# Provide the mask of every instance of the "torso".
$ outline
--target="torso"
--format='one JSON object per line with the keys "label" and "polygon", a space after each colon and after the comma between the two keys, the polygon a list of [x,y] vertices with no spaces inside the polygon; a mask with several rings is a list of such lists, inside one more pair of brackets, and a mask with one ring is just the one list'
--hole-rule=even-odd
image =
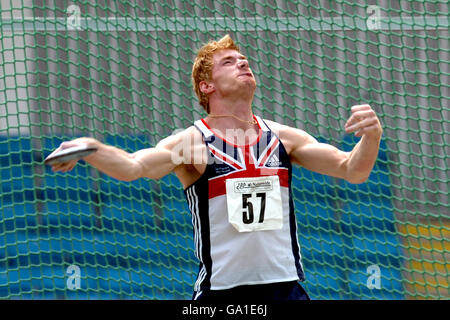
{"label": "torso", "polygon": [[[180,178],[184,177],[185,193],[193,220],[196,255],[200,262],[201,269],[195,286],[197,291],[208,288],[213,289],[224,289],[238,285],[276,282],[303,279],[290,184],[291,176],[291,162],[284,146],[276,135],[259,117],[260,126],[253,141],[249,139],[250,144],[238,145],[230,143],[218,135],[203,121],[197,121],[195,130],[199,132],[201,139],[195,139],[191,149],[201,150],[205,157],[201,163],[193,163],[189,166],[185,165],[178,172]],[[196,143],[201,141],[202,147]]]}

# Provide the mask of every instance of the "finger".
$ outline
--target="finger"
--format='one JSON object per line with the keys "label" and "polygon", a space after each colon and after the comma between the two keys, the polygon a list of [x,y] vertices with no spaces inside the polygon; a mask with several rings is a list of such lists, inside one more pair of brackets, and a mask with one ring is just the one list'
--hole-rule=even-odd
{"label": "finger", "polygon": [[352,113],[363,110],[367,110],[371,109],[370,105],[366,104],[361,104],[363,105],[356,105],[351,107],[351,111]]}
{"label": "finger", "polygon": [[357,111],[351,115],[351,116],[347,121],[345,125],[346,127],[351,125],[359,121],[361,121],[365,119],[366,118],[371,118],[376,117],[376,116],[375,112],[371,109],[367,110],[361,110]]}
{"label": "finger", "polygon": [[68,172],[69,171],[73,170],[76,165],[77,165],[77,161],[73,161],[69,164],[68,168]]}
{"label": "finger", "polygon": [[69,168],[69,171],[73,169],[76,165],[78,162],[78,160],[72,160],[70,161],[65,163],[65,166],[68,170]]}
{"label": "finger", "polygon": [[377,123],[377,119],[375,118],[367,118],[363,120],[355,123],[351,125],[346,127],[346,132],[349,133],[354,132],[358,130],[362,129],[366,127]]}
{"label": "finger", "polygon": [[73,141],[66,141],[62,142],[56,150],[52,152],[52,154],[65,149],[72,147],[74,147],[79,146],[84,144],[76,140],[71,140]]}
{"label": "finger", "polygon": [[378,129],[379,129],[377,124],[373,124],[373,125],[360,129],[355,135],[356,137],[360,137],[372,131],[378,131]]}
{"label": "finger", "polygon": [[351,115],[354,117],[366,118],[376,116],[375,112],[371,109],[366,109],[368,110],[360,110],[356,111]]}
{"label": "finger", "polygon": [[62,172],[65,173],[71,171],[73,168],[75,166],[70,163],[65,163],[62,169]]}
{"label": "finger", "polygon": [[69,162],[59,163],[57,163],[53,165],[52,166],[52,170],[56,172],[58,171],[65,172],[72,170],[75,166],[77,162],[78,161],[73,160]]}
{"label": "finger", "polygon": [[62,142],[54,151],[47,156],[48,157],[49,157],[62,150],[67,148],[71,146],[70,143],[71,142]]}
{"label": "finger", "polygon": [[367,118],[363,120],[355,123],[346,127],[345,130],[347,133],[351,133],[364,128],[368,126],[370,126],[377,123],[377,119],[375,118]]}
{"label": "finger", "polygon": [[349,119],[352,118],[358,118],[358,117],[362,119],[363,118],[371,117],[372,116],[376,116],[375,111],[374,113],[373,109],[365,109],[361,110],[358,110],[352,113],[352,114]]}
{"label": "finger", "polygon": [[69,166],[65,166],[67,167],[63,167],[65,168],[61,171],[64,173],[66,173],[72,170],[73,169]]}
{"label": "finger", "polygon": [[357,115],[352,115],[347,121],[345,124],[345,128],[347,128],[361,121],[362,120],[364,119],[362,118]]}
{"label": "finger", "polygon": [[54,172],[63,171],[65,167],[65,164],[63,163],[59,163],[54,165],[53,164],[52,169]]}
{"label": "finger", "polygon": [[66,141],[61,143],[60,148],[62,149],[66,149],[71,147],[75,147],[84,145],[85,144],[78,140],[80,139],[75,139],[77,140]]}

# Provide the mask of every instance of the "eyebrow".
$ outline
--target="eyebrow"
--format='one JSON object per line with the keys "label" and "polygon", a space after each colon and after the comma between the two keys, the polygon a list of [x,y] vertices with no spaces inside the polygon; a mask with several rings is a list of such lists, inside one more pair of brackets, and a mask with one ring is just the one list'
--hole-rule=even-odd
{"label": "eyebrow", "polygon": [[[235,56],[233,55],[230,55],[226,56],[219,60],[219,63],[221,63],[227,60],[230,60],[235,58]],[[243,55],[239,55],[238,58],[244,59],[247,60],[247,57]]]}

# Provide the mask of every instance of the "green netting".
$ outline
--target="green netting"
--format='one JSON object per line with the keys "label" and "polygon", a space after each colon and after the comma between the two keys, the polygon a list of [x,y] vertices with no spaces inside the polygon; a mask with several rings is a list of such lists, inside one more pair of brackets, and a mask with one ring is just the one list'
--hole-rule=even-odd
{"label": "green netting", "polygon": [[449,6],[447,1],[238,1],[96,1],[50,1],[12,0],[1,2],[0,87],[1,210],[0,215],[0,299],[190,299],[198,268],[194,253],[191,220],[181,185],[172,174],[158,181],[142,179],[130,183],[118,182],[81,162],[70,174],[52,173],[41,161],[64,140],[88,135],[130,151],[152,146],[160,139],[204,116],[190,85],[191,65],[197,49],[206,41],[230,34],[248,57],[259,84],[253,107],[257,115],[305,130],[318,139],[349,151],[357,140],[344,134],[343,126],[354,104],[371,103],[385,128],[379,158],[368,181],[357,186],[295,167],[293,184],[300,243],[306,277],[305,287],[313,299],[449,299],[450,228],[448,195],[449,81]]}

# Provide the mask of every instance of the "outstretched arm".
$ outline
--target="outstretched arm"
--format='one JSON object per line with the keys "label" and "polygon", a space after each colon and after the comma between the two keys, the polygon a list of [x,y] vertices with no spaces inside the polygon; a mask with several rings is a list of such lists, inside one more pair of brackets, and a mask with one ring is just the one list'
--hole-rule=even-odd
{"label": "outstretched arm", "polygon": [[363,136],[351,152],[344,152],[331,145],[319,142],[314,138],[302,130],[284,126],[279,127],[279,133],[280,137],[287,148],[292,161],[312,171],[346,180],[352,183],[361,183],[367,180],[373,167],[377,157],[382,133],[381,125],[375,113],[369,105],[361,105],[352,107],[352,114],[345,126],[346,132],[351,133],[355,132],[355,136]]}
{"label": "outstretched arm", "polygon": [[[104,173],[119,180],[126,181],[131,181],[143,177],[155,179],[159,179],[173,171],[180,163],[174,163],[173,159],[177,159],[173,155],[172,149],[180,137],[174,136],[170,136],[160,141],[154,148],[143,149],[134,153],[130,153],[118,148],[104,144],[97,140],[92,138],[80,138],[70,141],[64,142],[52,153],[56,153],[60,150],[75,146],[84,145],[97,148],[96,152],[83,158],[88,163]],[[65,163],[53,165],[52,170],[66,172],[73,169],[77,163],[77,159]]]}

